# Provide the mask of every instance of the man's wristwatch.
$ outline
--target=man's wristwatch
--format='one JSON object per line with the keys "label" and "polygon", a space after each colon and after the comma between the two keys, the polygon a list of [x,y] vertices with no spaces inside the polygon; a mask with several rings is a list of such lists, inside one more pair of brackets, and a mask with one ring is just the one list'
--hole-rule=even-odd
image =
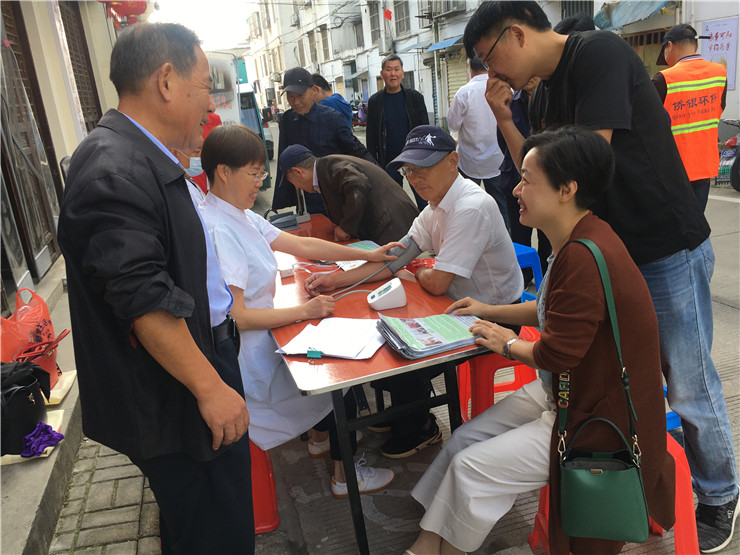
{"label": "man's wristwatch", "polygon": [[511,345],[515,342],[520,339],[518,336],[507,341],[503,347],[502,352],[502,356],[510,360],[514,360],[512,356],[511,355]]}

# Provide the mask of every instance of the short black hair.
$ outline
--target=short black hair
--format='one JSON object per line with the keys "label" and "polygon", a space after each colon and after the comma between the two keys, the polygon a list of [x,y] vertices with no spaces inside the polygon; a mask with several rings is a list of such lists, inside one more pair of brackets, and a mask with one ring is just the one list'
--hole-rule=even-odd
{"label": "short black hair", "polygon": [[537,149],[538,163],[546,175],[552,187],[557,190],[564,184],[571,180],[576,182],[578,186],[575,197],[577,206],[584,209],[592,209],[612,180],[615,166],[614,156],[611,146],[601,135],[584,127],[568,125],[529,136],[522,145],[522,158],[533,149]]}
{"label": "short black hair", "polygon": [[311,77],[314,85],[328,92],[333,92],[331,87],[324,77],[317,73],[313,73]]}
{"label": "short black hair", "polygon": [[401,58],[397,55],[395,54],[391,54],[383,59],[381,65],[381,70],[383,70],[387,62],[394,61],[399,61],[400,64],[403,69],[403,62]]}
{"label": "short black hair", "polygon": [[476,73],[487,72],[487,68],[483,63],[478,56],[474,56],[474,57],[469,59],[469,65],[472,71]]}
{"label": "short black hair", "polygon": [[138,94],[142,89],[146,81],[165,63],[170,62],[179,75],[189,77],[196,62],[195,48],[200,45],[200,41],[195,33],[182,25],[174,23],[137,23],[124,31],[117,40],[112,51],[110,67],[110,78],[120,96],[127,94]]}
{"label": "short black hair", "polygon": [[499,32],[511,22],[522,23],[541,31],[551,29],[551,25],[544,12],[536,1],[515,1],[486,1],[480,5],[466,25],[463,38],[463,42],[468,58],[473,58],[475,54],[474,47],[483,37],[487,37]]}
{"label": "short black hair", "polygon": [[595,30],[595,27],[592,16],[584,14],[574,16],[564,19],[557,23],[552,29],[557,33],[563,35],[569,35],[574,32]]}
{"label": "short black hair", "polygon": [[215,128],[209,133],[204,142],[201,153],[201,163],[209,181],[213,183],[215,171],[218,165],[223,164],[234,170],[241,168],[249,164],[257,164],[264,165],[267,157],[266,149],[261,137],[250,129],[241,125],[236,124],[232,125],[222,125]]}

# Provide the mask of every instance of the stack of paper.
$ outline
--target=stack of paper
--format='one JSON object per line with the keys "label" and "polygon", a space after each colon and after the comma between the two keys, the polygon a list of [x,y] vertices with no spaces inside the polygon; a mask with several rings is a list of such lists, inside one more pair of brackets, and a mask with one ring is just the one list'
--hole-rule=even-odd
{"label": "stack of paper", "polygon": [[393,348],[406,358],[416,359],[474,344],[475,338],[468,330],[478,318],[470,315],[456,316],[449,314],[436,315],[423,318],[405,319],[387,317],[381,314],[377,325],[379,331]]}
{"label": "stack of paper", "polygon": [[[367,251],[373,250],[379,248],[378,244],[369,240],[363,240],[347,245],[348,246],[362,250]],[[336,263],[342,270],[347,271],[354,269],[366,263],[364,260],[357,260],[353,261],[337,261]]]}
{"label": "stack of paper", "polygon": [[366,359],[372,357],[385,341],[376,328],[378,320],[368,319],[326,318],[317,325],[310,324],[290,342],[276,351],[281,354],[294,355],[307,354],[308,350],[320,352],[321,356],[351,359]]}

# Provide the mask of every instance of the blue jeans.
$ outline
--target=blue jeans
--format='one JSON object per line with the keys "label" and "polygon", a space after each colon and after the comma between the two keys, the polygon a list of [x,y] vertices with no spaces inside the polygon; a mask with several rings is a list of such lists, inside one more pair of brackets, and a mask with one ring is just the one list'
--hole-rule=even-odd
{"label": "blue jeans", "polygon": [[711,357],[713,326],[710,284],[714,266],[714,255],[710,240],[706,240],[694,250],[682,250],[668,257],[639,266],[649,288],[658,319],[663,373],[668,387],[668,403],[681,419],[685,443],[685,450],[699,502],[709,505],[721,505],[731,500],[738,491],[732,432],[724,399],[721,380]]}

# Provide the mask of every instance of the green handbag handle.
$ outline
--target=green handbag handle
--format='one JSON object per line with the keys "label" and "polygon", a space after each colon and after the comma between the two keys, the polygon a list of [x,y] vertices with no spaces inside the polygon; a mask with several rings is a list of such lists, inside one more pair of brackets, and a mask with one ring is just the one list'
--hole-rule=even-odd
{"label": "green handbag handle", "polygon": [[[605,299],[620,366],[622,368],[621,377],[622,386],[625,392],[628,408],[628,413],[630,425],[630,434],[633,440],[632,453],[639,465],[640,451],[634,424],[638,419],[631,398],[629,390],[629,379],[623,362],[618,324],[611,283],[607,266],[600,248],[591,239],[578,239],[571,242],[579,242],[586,246],[592,254],[597,264],[604,291]],[[566,450],[565,445],[567,418],[567,410],[569,403],[570,370],[567,370],[559,375],[558,386],[558,433],[559,437],[558,450],[562,461]],[[586,424],[598,420],[607,422],[618,431],[621,437],[627,442],[620,430],[610,421],[600,418],[593,418],[588,420],[581,425],[571,441],[571,445],[576,436]]]}

